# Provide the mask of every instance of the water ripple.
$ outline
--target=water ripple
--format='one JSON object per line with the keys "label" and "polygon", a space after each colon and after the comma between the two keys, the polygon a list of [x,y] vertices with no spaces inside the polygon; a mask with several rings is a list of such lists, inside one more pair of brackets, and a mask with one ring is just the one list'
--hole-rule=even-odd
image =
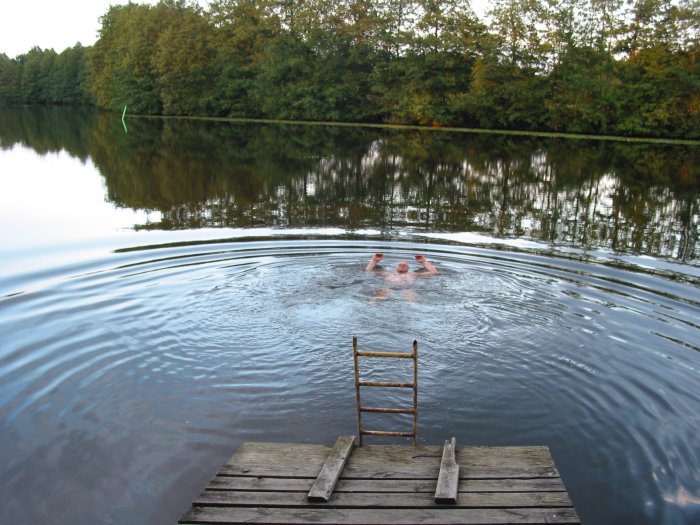
{"label": "water ripple", "polygon": [[[184,502],[192,497],[182,479],[195,474],[204,482],[236,445],[247,439],[332,441],[337,434],[353,433],[355,412],[350,338],[355,334],[365,348],[409,351],[413,340],[419,340],[420,441],[435,444],[454,434],[464,444],[548,444],[552,449],[566,482],[589,521],[608,524],[616,516],[634,516],[636,523],[693,522],[700,458],[693,441],[700,430],[698,290],[694,283],[587,260],[455,246],[394,242],[279,239],[264,241],[182,245],[123,251],[104,258],[39,274],[14,275],[13,291],[0,298],[0,448],[3,495],[10,495],[0,521],[43,521],[71,492],[80,490],[60,516],[76,523],[93,523],[99,507],[115,521],[139,522],[126,508],[143,509],[172,491]],[[439,267],[441,274],[402,285],[361,270],[374,251],[384,251],[388,266],[422,252]],[[363,376],[398,378],[411,371],[380,360],[364,365]],[[399,406],[410,401],[398,391],[382,401]],[[101,464],[114,482],[99,481],[93,470]],[[44,472],[40,482],[27,476],[33,469]],[[405,425],[399,417],[385,420],[386,425]]]}

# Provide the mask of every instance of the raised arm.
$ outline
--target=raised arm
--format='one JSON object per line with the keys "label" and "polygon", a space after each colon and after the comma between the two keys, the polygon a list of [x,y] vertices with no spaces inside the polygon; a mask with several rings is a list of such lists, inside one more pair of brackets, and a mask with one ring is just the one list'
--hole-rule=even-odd
{"label": "raised arm", "polygon": [[416,255],[415,258],[418,263],[422,265],[425,270],[430,274],[437,274],[438,272],[437,268],[431,263],[428,261],[426,259],[423,255]]}
{"label": "raised arm", "polygon": [[374,270],[378,263],[382,260],[384,254],[380,253],[375,253],[369,263],[365,269],[365,271],[370,271]]}

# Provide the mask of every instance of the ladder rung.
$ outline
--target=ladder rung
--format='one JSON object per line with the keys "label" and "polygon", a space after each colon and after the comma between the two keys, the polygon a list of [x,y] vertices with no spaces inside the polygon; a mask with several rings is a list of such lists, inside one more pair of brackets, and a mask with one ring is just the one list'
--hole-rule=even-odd
{"label": "ladder rung", "polygon": [[379,382],[363,381],[359,381],[358,386],[384,387],[395,387],[410,388],[414,388],[414,383],[386,382]]}
{"label": "ladder rung", "polygon": [[406,432],[384,431],[379,431],[361,430],[361,434],[365,435],[386,436],[410,437],[414,437],[416,435],[412,432]]}
{"label": "ladder rung", "polygon": [[361,357],[373,357],[396,358],[413,358],[416,356],[412,353],[388,352],[364,351],[358,351],[357,355]]}
{"label": "ladder rung", "polygon": [[363,412],[370,412],[387,413],[410,414],[414,414],[416,410],[405,408],[389,408],[367,407],[362,407],[359,409]]}

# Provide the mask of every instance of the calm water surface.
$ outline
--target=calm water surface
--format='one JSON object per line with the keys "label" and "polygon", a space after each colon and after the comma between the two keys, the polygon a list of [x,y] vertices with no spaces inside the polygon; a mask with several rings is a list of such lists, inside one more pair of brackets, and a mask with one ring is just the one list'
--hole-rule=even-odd
{"label": "calm water surface", "polygon": [[[1,523],[172,523],[238,445],[247,440],[328,442],[356,430],[351,351],[352,335],[371,348],[408,349],[414,338],[420,342],[420,443],[438,444],[453,434],[461,444],[498,445],[548,444],[584,523],[700,523],[700,278],[698,255],[700,153],[692,147],[575,142],[373,130],[132,119],[126,134],[118,118],[90,113],[6,111],[0,117],[0,506]],[[361,271],[374,251],[383,251],[389,264],[422,252],[439,267],[440,275],[404,286]],[[385,372],[379,364],[367,374]]]}

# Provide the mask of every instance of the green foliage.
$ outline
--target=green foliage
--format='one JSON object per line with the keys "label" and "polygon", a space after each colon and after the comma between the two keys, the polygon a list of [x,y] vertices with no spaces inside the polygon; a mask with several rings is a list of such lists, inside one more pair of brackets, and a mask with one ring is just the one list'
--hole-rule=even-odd
{"label": "green foliage", "polygon": [[79,44],[75,46],[67,49],[57,56],[54,67],[51,73],[51,85],[53,88],[53,102],[58,104],[73,105],[89,103],[90,99],[86,88],[87,76],[87,63],[86,58],[87,50]]}
{"label": "green foliage", "polygon": [[207,113],[221,116],[244,117],[257,117],[263,115],[260,105],[255,102],[255,80],[266,60],[267,48],[280,32],[279,19],[272,14],[270,2],[219,0],[211,3],[209,13],[209,24],[213,29],[212,41],[214,56],[207,84],[211,91],[207,91],[206,109]]}
{"label": "green foliage", "polygon": [[74,47],[60,53],[36,48],[13,59],[0,54],[0,104],[91,104],[118,111],[126,104],[134,114],[203,115],[334,121],[378,122],[688,138],[700,138],[700,71],[698,66],[700,6],[695,0],[499,0],[490,3],[489,26],[480,21],[466,2],[454,0],[212,0],[204,10],[194,0],[162,0],[155,6],[132,3],[110,7],[101,19],[99,38],[92,48]]}
{"label": "green foliage", "polygon": [[554,130],[575,133],[609,133],[611,124],[615,121],[620,109],[617,106],[624,97],[618,77],[618,65],[609,54],[595,48],[587,47],[572,47],[563,55],[550,76],[548,87],[549,91],[546,103],[547,109],[547,127]]}
{"label": "green foliage", "polygon": [[164,26],[158,35],[155,51],[152,57],[152,66],[157,75],[156,81],[164,114],[187,115],[206,113],[206,102],[213,87],[208,85],[215,53],[213,41],[213,29],[202,15],[199,9],[182,5],[176,9],[167,9],[165,5],[160,5],[159,10],[162,14],[160,19]]}
{"label": "green foliage", "polygon": [[122,6],[111,6],[105,15],[101,18],[102,26],[99,39],[93,48],[89,58],[90,78],[90,88],[99,106],[114,109],[118,109],[128,104],[134,112],[151,113],[160,113],[163,108],[158,88],[157,75],[153,62],[154,51],[164,24],[161,18],[163,3],[155,7],[130,3]]}
{"label": "green foliage", "polygon": [[0,55],[0,103],[11,104],[55,104],[78,105],[91,103],[86,88],[86,49],[78,44],[58,54],[52,50],[42,50],[36,47],[14,59],[10,59],[5,55]]}
{"label": "green foliage", "polygon": [[18,81],[20,70],[16,61],[12,60],[4,54],[0,54],[0,104],[5,104],[7,105],[19,102],[18,98],[19,92],[18,85]]}
{"label": "green foliage", "polygon": [[623,113],[617,128],[619,132],[626,134],[631,132],[650,136],[660,134],[673,137],[700,136],[700,113],[697,106],[700,92],[700,69],[695,59],[687,54],[673,53],[664,45],[642,50],[629,61],[625,72],[625,83],[628,87],[627,95],[623,103]]}

